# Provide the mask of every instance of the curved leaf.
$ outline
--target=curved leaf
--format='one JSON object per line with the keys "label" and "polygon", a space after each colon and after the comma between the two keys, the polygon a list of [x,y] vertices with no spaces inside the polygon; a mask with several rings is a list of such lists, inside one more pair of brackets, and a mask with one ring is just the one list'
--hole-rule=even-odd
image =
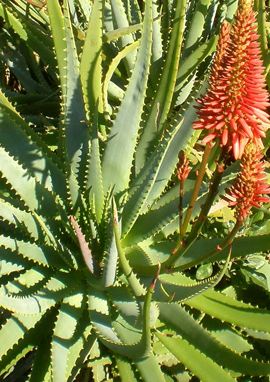
{"label": "curved leaf", "polygon": [[139,144],[136,153],[136,173],[140,170],[146,162],[147,152],[150,143],[157,135],[157,133],[161,131],[166,120],[171,106],[177,73],[179,65],[179,61],[183,38],[184,26],[185,22],[186,0],[181,1],[177,1],[173,24],[173,28],[169,42],[169,46],[159,86],[154,98],[154,101],[151,102],[151,108],[149,116],[147,118]]}
{"label": "curved leaf", "polygon": [[213,291],[206,291],[203,295],[197,296],[185,302],[189,305],[206,313],[216,317],[222,320],[244,328],[248,328],[256,330],[270,333],[270,312],[266,310],[260,309],[253,306],[234,299],[221,293]]}
{"label": "curved leaf", "polygon": [[115,121],[110,133],[109,140],[106,146],[103,163],[103,173],[105,182],[105,187],[115,186],[115,192],[119,192],[123,191],[128,187],[136,143],[143,109],[150,63],[152,36],[152,1],[146,1],[145,15],[143,25],[141,42],[139,48],[135,65],[125,96],[118,111]]}
{"label": "curved leaf", "polygon": [[196,376],[200,378],[200,381],[207,382],[214,382],[218,381],[227,382],[233,382],[236,380],[221,367],[214,362],[212,360],[196,349],[188,342],[180,337],[176,338],[165,336],[157,332],[156,335],[163,344],[179,361],[184,363]]}
{"label": "curved leaf", "polygon": [[175,329],[178,334],[185,340],[197,349],[207,357],[211,359],[222,367],[246,375],[268,375],[270,368],[270,363],[268,364],[261,362],[255,361],[240,355],[226,347],[219,342],[205,329],[187,312],[179,305],[173,304],[167,304],[161,303],[159,306],[161,315],[161,319],[165,321],[167,325]]}
{"label": "curved leaf", "polygon": [[67,163],[67,167],[69,175],[69,184],[73,205],[77,204],[78,192],[74,177],[75,176],[79,184],[83,183],[85,172],[86,158],[89,152],[89,146],[88,131],[86,123],[86,118],[80,81],[79,70],[79,63],[68,9],[66,0],[64,2],[64,16],[58,2],[48,0],[48,11],[50,18],[59,70],[61,83],[63,103],[63,116],[65,143],[64,145]]}

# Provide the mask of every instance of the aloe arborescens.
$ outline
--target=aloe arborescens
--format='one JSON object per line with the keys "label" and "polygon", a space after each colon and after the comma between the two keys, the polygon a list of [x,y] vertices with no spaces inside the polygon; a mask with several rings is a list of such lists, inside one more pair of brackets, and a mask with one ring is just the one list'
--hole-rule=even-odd
{"label": "aloe arborescens", "polygon": [[[177,1],[173,7],[146,0],[143,16],[136,0],[124,1],[86,1],[48,0],[43,8],[34,7],[23,0],[0,5],[0,14],[4,19],[3,34],[4,48],[12,46],[14,57],[12,68],[23,90],[14,92],[3,81],[0,96],[0,165],[4,185],[0,200],[0,215],[2,229],[0,255],[1,265],[0,305],[2,309],[0,336],[0,374],[13,377],[22,374],[22,362],[31,382],[64,382],[92,376],[96,382],[120,378],[123,382],[139,380],[160,382],[197,377],[202,380],[232,382],[235,375],[269,375],[270,365],[265,360],[254,360],[257,353],[249,339],[269,332],[270,313],[212,288],[220,281],[228,267],[228,256],[244,255],[250,238],[235,239],[232,250],[226,251],[230,237],[225,237],[224,251],[216,251],[218,241],[199,238],[202,214],[204,220],[218,193],[218,184],[223,192],[234,177],[233,166],[217,173],[218,182],[210,182],[210,191],[196,186],[196,194],[182,233],[184,244],[177,253],[172,251],[179,236],[179,214],[187,213],[187,203],[194,187],[195,170],[188,171],[187,160],[179,170],[182,204],[179,208],[179,185],[174,181],[179,152],[185,145],[190,162],[196,158],[192,125],[195,118],[194,97],[201,93],[206,71],[204,61],[213,51],[217,33],[213,19],[222,17],[222,8],[210,7],[210,1]],[[193,272],[183,272],[206,261],[216,262],[216,253],[222,261],[217,268],[217,272],[201,281],[192,279]],[[246,110],[256,109],[249,121],[259,124],[264,111],[257,111],[257,104],[250,104]],[[212,147],[208,142],[209,153],[204,156],[199,180],[203,181]],[[41,98],[30,110],[25,107],[26,99]],[[237,158],[237,142],[231,133],[224,145],[231,141]],[[262,251],[268,248],[266,240],[258,240],[256,249]],[[15,33],[20,41],[9,42],[10,33]],[[230,336],[239,340],[242,346],[230,344]],[[224,62],[234,68],[234,61],[230,64],[225,47]],[[18,62],[31,67],[22,74]],[[53,145],[47,138],[52,130],[56,138]],[[37,128],[43,127],[43,135],[33,130],[33,125]],[[209,40],[203,32],[204,26],[212,36]],[[189,222],[199,215],[199,219],[192,227]],[[257,49],[254,42],[248,49]],[[253,28],[248,41],[253,37]]]}

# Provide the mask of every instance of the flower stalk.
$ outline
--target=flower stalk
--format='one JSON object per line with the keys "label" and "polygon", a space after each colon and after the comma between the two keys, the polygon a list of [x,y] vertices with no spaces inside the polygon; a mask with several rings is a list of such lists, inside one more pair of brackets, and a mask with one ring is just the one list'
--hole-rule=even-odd
{"label": "flower stalk", "polygon": [[[198,101],[198,119],[192,127],[206,131],[203,141],[206,145],[201,165],[184,221],[179,219],[180,229],[180,240],[166,264],[170,269],[176,262],[178,258],[184,254],[197,238],[201,231],[211,207],[218,193],[218,189],[227,162],[231,157],[236,160],[242,158],[241,171],[234,185],[225,197],[230,206],[234,206],[236,221],[235,227],[226,239],[224,245],[228,245],[241,227],[249,214],[252,206],[258,207],[262,203],[270,200],[264,194],[270,194],[270,189],[265,180],[264,168],[261,151],[263,147],[262,139],[270,125],[270,121],[266,110],[269,104],[264,75],[263,63],[260,56],[259,37],[257,31],[256,15],[252,8],[253,0],[240,0],[238,9],[232,28],[226,20],[222,26],[216,53],[213,63],[209,83],[209,89],[203,98]],[[217,165],[206,200],[202,207],[198,218],[185,241],[184,238],[198,195],[209,157],[212,142],[218,142],[222,148],[221,160],[225,160]]]}
{"label": "flower stalk", "polygon": [[206,144],[201,164],[198,173],[191,198],[190,201],[181,230],[181,236],[182,238],[185,234],[192,215],[193,210],[195,206],[199,193],[203,179],[203,178],[205,174],[208,161],[212,148],[212,144]]}
{"label": "flower stalk", "polygon": [[176,247],[173,251],[172,254],[166,262],[166,267],[171,268],[175,264],[180,256],[184,255],[197,238],[200,233],[207,218],[207,216],[218,193],[219,185],[223,176],[224,171],[226,163],[218,164],[212,178],[212,182],[211,182],[207,196],[205,202],[202,206],[199,216],[196,221],[193,225],[191,230],[186,240],[182,239],[180,243]]}
{"label": "flower stalk", "polygon": [[179,160],[178,164],[177,175],[179,182],[179,203],[178,207],[179,223],[179,227],[180,239],[183,235],[182,228],[183,227],[182,223],[183,211],[183,206],[184,186],[185,180],[186,180],[189,174],[190,170],[189,161],[185,155],[184,151],[181,150],[179,154]]}
{"label": "flower stalk", "polygon": [[[220,253],[229,247],[231,247],[231,251],[232,249],[232,245],[235,238],[242,226],[242,222],[237,221],[236,222],[230,233],[227,236],[222,242],[222,243],[216,246],[215,249],[210,252],[204,259],[204,261],[211,258]],[[178,266],[177,265],[172,269],[175,271],[183,271],[193,266],[198,264],[198,262],[195,258],[194,261],[184,265]]]}

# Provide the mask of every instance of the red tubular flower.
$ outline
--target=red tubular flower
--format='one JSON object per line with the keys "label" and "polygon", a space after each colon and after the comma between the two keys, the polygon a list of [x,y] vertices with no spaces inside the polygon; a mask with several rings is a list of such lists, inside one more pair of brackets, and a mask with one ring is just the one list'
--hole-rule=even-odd
{"label": "red tubular flower", "polygon": [[265,136],[265,132],[270,125],[269,117],[265,110],[269,105],[267,92],[263,73],[264,69],[260,54],[256,18],[250,1],[242,0],[230,32],[227,23],[223,24],[221,31],[219,42],[210,78],[209,89],[205,96],[199,101],[200,105],[198,113],[199,119],[194,124],[194,129],[206,129],[208,133],[204,139],[204,144],[218,138],[222,146],[227,146],[228,150],[232,150],[235,159],[241,158],[247,143],[251,141],[258,145],[262,146],[261,138]]}
{"label": "red tubular flower", "polygon": [[189,161],[185,155],[184,151],[180,151],[179,155],[179,159],[177,171],[177,176],[180,182],[184,182],[187,178],[189,174],[191,169],[189,165]]}
{"label": "red tubular flower", "polygon": [[266,175],[264,171],[265,165],[262,159],[263,156],[259,147],[253,143],[249,143],[245,148],[241,161],[241,171],[237,177],[234,185],[230,189],[224,199],[228,201],[230,206],[235,206],[235,216],[238,221],[242,222],[248,217],[251,207],[258,207],[265,202],[270,202],[270,198],[263,195],[270,194],[270,187],[266,180]]}

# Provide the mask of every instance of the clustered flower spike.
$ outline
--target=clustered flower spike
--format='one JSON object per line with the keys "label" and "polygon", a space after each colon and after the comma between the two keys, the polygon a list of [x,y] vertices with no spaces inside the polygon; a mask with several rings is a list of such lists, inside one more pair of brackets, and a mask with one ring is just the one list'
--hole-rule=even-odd
{"label": "clustered flower spike", "polygon": [[249,143],[245,148],[241,161],[241,170],[237,177],[234,185],[229,190],[224,198],[229,202],[229,206],[235,207],[235,216],[237,221],[242,222],[247,218],[252,207],[260,207],[261,203],[270,202],[270,198],[264,195],[270,194],[270,187],[266,180],[265,168],[265,164],[262,160],[263,155],[259,147],[253,143]]}
{"label": "clustered flower spike", "polygon": [[248,142],[252,141],[256,144],[262,146],[261,138],[265,136],[265,131],[270,127],[270,121],[266,109],[269,105],[265,81],[263,73],[264,69],[260,54],[257,29],[256,16],[252,8],[252,1],[240,0],[239,7],[232,28],[226,21],[222,26],[216,54],[213,65],[209,83],[209,89],[205,96],[199,101],[198,119],[194,124],[194,129],[203,129],[208,132],[204,139],[204,143],[218,139],[221,145],[226,147],[232,152],[235,159],[240,159]]}
{"label": "clustered flower spike", "polygon": [[191,169],[191,168],[189,165],[189,161],[186,156],[184,152],[185,151],[180,151],[179,156],[179,158],[177,170],[177,176],[180,182],[184,182],[187,178]]}

